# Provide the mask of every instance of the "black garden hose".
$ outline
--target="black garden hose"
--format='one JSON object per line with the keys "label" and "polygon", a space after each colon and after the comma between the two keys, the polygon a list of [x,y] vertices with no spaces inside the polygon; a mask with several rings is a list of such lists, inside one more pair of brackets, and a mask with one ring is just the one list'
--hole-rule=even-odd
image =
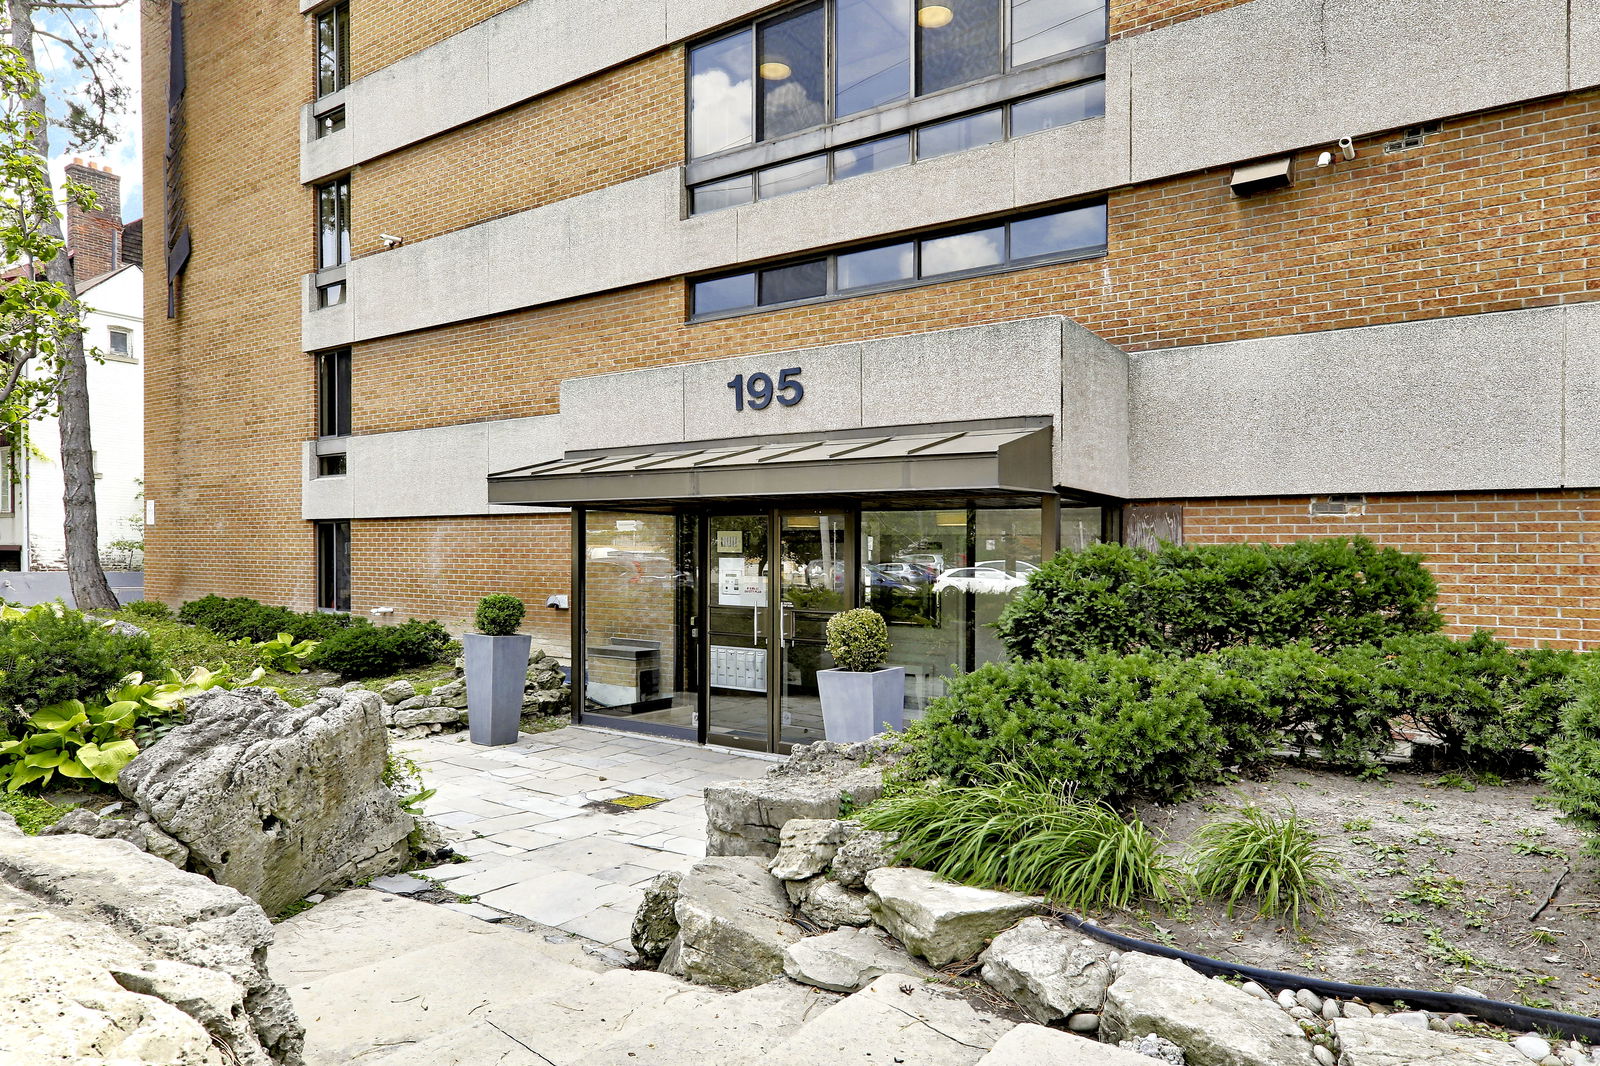
{"label": "black garden hose", "polygon": [[1600,1044],[1600,1019],[1471,996],[1404,988],[1358,985],[1283,972],[1222,960],[1142,940],[1109,930],[1091,921],[1057,911],[1055,916],[1072,928],[1119,950],[1132,951],[1179,960],[1207,976],[1233,976],[1251,980],[1270,990],[1309,990],[1322,997],[1344,999],[1359,998],[1366,1002],[1397,1003],[1441,1013],[1466,1013],[1509,1029],[1555,1033],[1565,1038]]}

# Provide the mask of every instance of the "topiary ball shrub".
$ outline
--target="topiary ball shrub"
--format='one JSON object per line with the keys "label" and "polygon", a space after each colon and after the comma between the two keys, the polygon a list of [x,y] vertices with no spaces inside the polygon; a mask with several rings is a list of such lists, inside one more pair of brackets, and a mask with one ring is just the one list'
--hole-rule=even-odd
{"label": "topiary ball shrub", "polygon": [[1119,803],[1136,797],[1164,802],[1178,799],[1222,778],[1232,760],[1227,737],[1207,705],[1261,699],[1258,689],[1208,663],[1176,661],[1150,654],[1124,656],[1099,654],[1082,658],[988,664],[949,683],[948,694],[932,702],[925,716],[908,726],[901,742],[904,758],[891,773],[898,787],[933,779],[954,786],[981,784],[1015,776],[1072,786],[1079,800]]}
{"label": "topiary ball shrub", "polygon": [[8,712],[14,720],[46,706],[74,699],[96,701],[131,672],[159,675],[166,669],[147,636],[122,635],[72,610],[41,605],[19,618],[0,621],[0,712]]}
{"label": "topiary ball shrub", "polygon": [[882,669],[887,661],[890,645],[887,626],[882,616],[870,608],[857,608],[837,613],[830,618],[826,626],[827,651],[831,654],[838,669],[853,672],[869,672]]}
{"label": "topiary ball shrub", "polygon": [[1420,557],[1377,546],[1363,538],[1304,541],[1284,546],[1230,544],[1186,546],[1165,545],[1154,551],[1117,544],[1098,544],[1082,551],[1061,553],[1033,573],[994,627],[1012,656],[1019,658],[1075,657],[1103,651],[1128,653],[1147,650],[1190,656],[1239,645],[1279,646],[1302,640],[1319,650],[1376,642],[1400,635],[1434,632],[1443,622],[1434,606],[1438,588]]}
{"label": "topiary ball shrub", "polygon": [[525,616],[525,606],[519,598],[508,594],[497,593],[485,596],[480,600],[475,613],[475,623],[480,633],[491,636],[502,636],[514,634],[521,624]]}
{"label": "topiary ball shrub", "polygon": [[411,620],[395,626],[381,627],[366,625],[340,630],[321,643],[311,655],[309,662],[313,667],[333,671],[345,677],[357,679],[382,676],[430,665],[439,661],[452,642],[449,634],[438,621]]}

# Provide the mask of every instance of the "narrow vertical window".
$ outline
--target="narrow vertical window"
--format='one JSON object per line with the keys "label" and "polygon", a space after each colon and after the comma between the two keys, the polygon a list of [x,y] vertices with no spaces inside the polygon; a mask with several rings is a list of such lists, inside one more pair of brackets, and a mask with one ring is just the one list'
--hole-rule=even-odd
{"label": "narrow vertical window", "polygon": [[345,348],[320,353],[316,356],[318,365],[319,437],[346,437],[351,431],[351,349]]}
{"label": "narrow vertical window", "polygon": [[349,54],[348,39],[349,3],[339,3],[319,14],[316,19],[318,97],[325,96],[343,89],[349,82]]}
{"label": "narrow vertical window", "polygon": [[351,240],[350,227],[350,180],[348,176],[318,187],[318,269],[324,269],[344,264],[350,257]]}
{"label": "narrow vertical window", "polygon": [[346,521],[315,522],[317,549],[318,590],[318,607],[339,611],[348,611],[351,607],[350,580],[350,523]]}
{"label": "narrow vertical window", "polygon": [[843,117],[868,109],[908,98],[911,92],[911,42],[912,0],[837,0],[835,15],[835,117]]}
{"label": "narrow vertical window", "polygon": [[749,29],[693,49],[690,54],[690,153],[693,158],[708,155],[753,142],[754,136],[753,105],[753,32]]}
{"label": "narrow vertical window", "polygon": [[760,25],[758,33],[756,69],[758,73],[762,139],[778,137],[823,124],[826,118],[825,101],[826,68],[825,21],[823,9],[820,4]]}

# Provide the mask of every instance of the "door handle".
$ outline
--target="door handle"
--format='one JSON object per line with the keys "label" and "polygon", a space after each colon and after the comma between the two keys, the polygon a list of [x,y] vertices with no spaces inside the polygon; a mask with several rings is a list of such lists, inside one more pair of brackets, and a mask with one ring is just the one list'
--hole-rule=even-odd
{"label": "door handle", "polygon": [[752,608],[752,644],[758,647],[762,643],[760,629],[760,615],[761,609],[758,605]]}
{"label": "door handle", "polygon": [[797,621],[794,604],[788,601],[781,601],[781,637],[786,645],[792,645],[797,633]]}

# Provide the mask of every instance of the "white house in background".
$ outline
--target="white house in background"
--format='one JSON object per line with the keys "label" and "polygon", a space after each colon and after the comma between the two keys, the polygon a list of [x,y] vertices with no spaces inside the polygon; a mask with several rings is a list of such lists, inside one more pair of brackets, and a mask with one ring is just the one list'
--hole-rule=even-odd
{"label": "white house in background", "polygon": [[[140,539],[142,526],[143,432],[143,346],[142,219],[125,224],[121,220],[120,178],[108,169],[76,160],[65,168],[69,178],[97,189],[100,206],[92,212],[69,207],[67,218],[68,246],[86,325],[85,345],[103,358],[88,362],[92,446],[94,450],[100,553],[109,570],[143,566],[141,555],[116,548],[115,542]],[[0,478],[0,571],[65,569],[63,482],[58,421],[47,417],[30,425],[31,449],[6,449],[2,459],[17,475]]]}

